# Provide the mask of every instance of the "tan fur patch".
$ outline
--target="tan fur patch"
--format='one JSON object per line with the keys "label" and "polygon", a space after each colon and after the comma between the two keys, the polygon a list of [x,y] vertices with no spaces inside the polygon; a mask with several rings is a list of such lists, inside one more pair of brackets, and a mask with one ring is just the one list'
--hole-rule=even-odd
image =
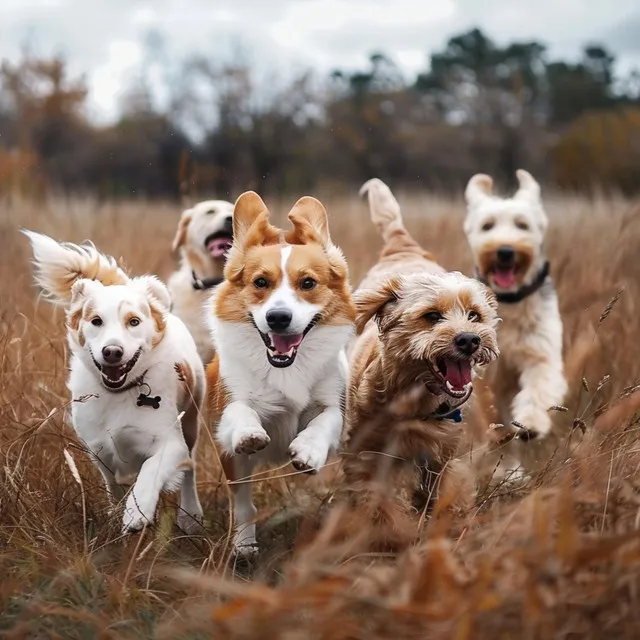
{"label": "tan fur patch", "polygon": [[[537,252],[535,248],[529,244],[524,242],[510,244],[515,251],[515,274],[516,282],[520,284],[532,265]],[[482,276],[486,278],[493,274],[496,268],[496,253],[498,248],[504,244],[500,242],[495,242],[484,246],[478,256],[479,270]]]}
{"label": "tan fur patch", "polygon": [[165,315],[155,304],[151,303],[150,306],[150,311],[155,327],[155,334],[152,340],[152,347],[155,348],[164,338],[166,330],[166,322]]}

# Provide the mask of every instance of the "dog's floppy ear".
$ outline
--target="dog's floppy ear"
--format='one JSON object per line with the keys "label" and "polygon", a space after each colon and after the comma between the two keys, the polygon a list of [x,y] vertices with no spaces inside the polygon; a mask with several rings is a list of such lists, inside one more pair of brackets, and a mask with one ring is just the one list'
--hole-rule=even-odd
{"label": "dog's floppy ear", "polygon": [[380,331],[384,331],[386,327],[384,315],[388,305],[398,300],[402,286],[402,279],[398,277],[386,279],[378,289],[372,290],[361,290],[356,292],[353,297],[356,309],[356,330],[359,335],[362,332],[370,319],[375,318]]}
{"label": "dog's floppy ear", "polygon": [[175,253],[177,249],[185,244],[189,225],[192,219],[193,212],[192,209],[186,209],[182,214],[178,226],[177,231],[172,244],[172,249]]}
{"label": "dog's floppy ear", "polygon": [[331,242],[328,225],[328,218],[326,210],[320,201],[310,196],[304,196],[297,201],[289,213],[287,218],[292,222],[294,229],[287,234],[287,242],[294,244],[301,244],[316,243],[326,248]]}
{"label": "dog's floppy ear", "polygon": [[165,313],[170,310],[172,301],[169,291],[165,284],[156,276],[148,275],[135,278],[134,282],[149,300],[150,304],[154,304],[160,310]]}
{"label": "dog's floppy ear", "polygon": [[541,192],[539,183],[536,181],[530,173],[522,169],[517,169],[516,174],[519,184],[519,189],[513,198],[520,200],[527,200],[536,202],[540,200],[540,194]]}
{"label": "dog's floppy ear", "polygon": [[167,314],[170,312],[172,303],[169,291],[165,284],[157,277],[149,275],[136,278],[132,282],[142,291],[146,298],[150,308],[152,318],[154,322],[156,330],[156,336],[153,341],[154,346],[163,338],[166,327]]}
{"label": "dog's floppy ear", "polygon": [[94,291],[105,286],[99,281],[86,278],[81,278],[74,282],[71,288],[71,293],[70,306],[75,306],[83,301],[93,287]]}
{"label": "dog's floppy ear", "polygon": [[492,195],[493,185],[493,180],[489,175],[483,174],[475,174],[469,181],[465,190],[465,198],[468,205],[473,207]]}

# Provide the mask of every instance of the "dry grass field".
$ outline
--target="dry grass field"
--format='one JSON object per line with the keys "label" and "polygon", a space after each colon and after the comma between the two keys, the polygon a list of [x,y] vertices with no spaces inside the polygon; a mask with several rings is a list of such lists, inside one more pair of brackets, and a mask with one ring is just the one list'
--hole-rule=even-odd
{"label": "dry grass field", "polygon": [[[414,514],[421,541],[396,555],[367,552],[376,532],[332,499],[339,483],[335,465],[316,478],[299,477],[290,466],[256,477],[262,552],[253,567],[231,563],[227,492],[208,432],[200,440],[199,490],[206,516],[207,536],[183,538],[172,525],[172,496],[166,497],[157,528],[126,539],[119,535],[120,512],[112,513],[99,478],[62,417],[69,398],[65,385],[66,350],[63,313],[38,299],[31,278],[28,243],[17,231],[25,226],[71,242],[91,238],[102,251],[121,257],[132,273],[152,272],[167,278],[175,263],[169,249],[180,209],[168,203],[98,203],[88,200],[0,203],[0,638],[262,638],[266,639],[479,638],[640,638],[640,390],[640,229],[640,206],[618,198],[585,199],[548,195],[546,202],[551,221],[548,248],[565,324],[565,354],[571,389],[565,411],[558,411],[558,430],[546,443],[528,443],[532,480],[520,490],[481,492],[471,511],[453,514],[439,509],[429,520]],[[470,259],[462,232],[463,202],[399,193],[408,228],[449,268],[471,273]],[[351,199],[326,199],[333,238],[346,252],[355,284],[373,262],[380,243],[355,192]],[[281,220],[291,202],[267,202]],[[79,482],[62,453],[67,448],[79,470]]]}

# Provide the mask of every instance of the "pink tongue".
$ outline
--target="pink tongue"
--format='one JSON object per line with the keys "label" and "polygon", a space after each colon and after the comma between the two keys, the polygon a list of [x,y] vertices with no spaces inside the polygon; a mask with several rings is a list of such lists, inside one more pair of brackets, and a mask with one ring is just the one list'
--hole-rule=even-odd
{"label": "pink tongue", "polygon": [[212,256],[213,257],[223,257],[231,247],[231,241],[229,238],[221,237],[212,240],[208,243],[207,248]]}
{"label": "pink tongue", "polygon": [[445,362],[447,370],[446,373],[445,378],[455,390],[462,390],[467,383],[471,382],[471,369],[469,361],[465,360],[451,360],[447,359]]}
{"label": "pink tongue", "polygon": [[499,269],[495,271],[494,275],[494,279],[497,285],[502,288],[508,288],[512,287],[515,283],[515,271],[512,267],[511,269]]}
{"label": "pink tongue", "polygon": [[292,347],[298,347],[301,343],[303,338],[303,334],[291,335],[285,335],[271,334],[271,339],[276,351],[282,354],[287,353]]}

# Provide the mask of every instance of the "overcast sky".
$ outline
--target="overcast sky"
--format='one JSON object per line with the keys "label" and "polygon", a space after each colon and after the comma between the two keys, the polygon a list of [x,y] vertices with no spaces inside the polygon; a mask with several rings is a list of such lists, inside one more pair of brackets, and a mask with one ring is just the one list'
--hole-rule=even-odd
{"label": "overcast sky", "polygon": [[114,117],[123,88],[131,82],[144,57],[145,39],[151,31],[161,34],[167,55],[175,61],[194,53],[229,55],[240,42],[260,66],[290,69],[309,65],[321,71],[362,66],[372,51],[388,52],[408,74],[426,68],[429,52],[441,47],[448,37],[477,24],[501,44],[511,39],[537,39],[547,44],[552,56],[576,57],[584,42],[603,41],[618,55],[621,71],[640,65],[640,2],[631,0],[0,0],[0,58],[16,59],[26,43],[38,54],[63,53],[76,73],[85,73],[89,82],[92,114],[102,120]]}

